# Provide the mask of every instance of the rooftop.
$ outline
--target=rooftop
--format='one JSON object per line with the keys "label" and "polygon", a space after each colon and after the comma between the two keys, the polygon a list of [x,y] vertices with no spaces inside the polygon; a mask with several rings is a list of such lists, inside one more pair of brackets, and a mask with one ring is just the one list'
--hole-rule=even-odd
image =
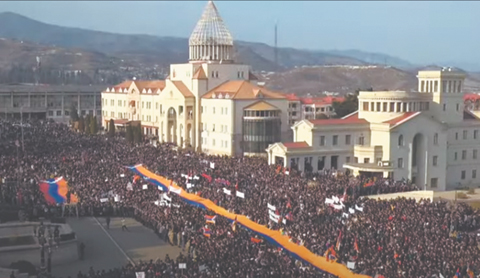
{"label": "rooftop", "polygon": [[358,111],[339,119],[325,119],[307,120],[315,126],[332,125],[341,125],[362,124],[369,124],[366,120],[358,118]]}
{"label": "rooftop", "polygon": [[288,149],[297,149],[310,148],[309,144],[304,141],[302,142],[287,142],[281,143]]}
{"label": "rooftop", "polygon": [[392,126],[394,126],[400,124],[409,120],[420,114],[422,112],[407,112],[397,117],[384,122]]}
{"label": "rooftop", "polygon": [[226,45],[233,46],[233,39],[231,35],[219,13],[213,1],[209,1],[206,6],[202,15],[200,19],[197,23],[190,37],[189,41],[189,45]]}
{"label": "rooftop", "polygon": [[285,99],[286,97],[283,93],[275,92],[268,89],[264,87],[257,86],[253,84],[248,81],[242,80],[234,80],[232,81],[228,81],[220,85],[213,89],[202,97],[208,99],[222,98],[231,99],[263,99],[261,98],[270,99]]}
{"label": "rooftop", "polygon": [[56,92],[70,92],[74,93],[81,92],[96,92],[100,93],[105,89],[105,85],[45,85],[42,84],[38,85],[28,84],[10,85],[6,85],[0,84],[0,93],[23,92],[35,93]]}

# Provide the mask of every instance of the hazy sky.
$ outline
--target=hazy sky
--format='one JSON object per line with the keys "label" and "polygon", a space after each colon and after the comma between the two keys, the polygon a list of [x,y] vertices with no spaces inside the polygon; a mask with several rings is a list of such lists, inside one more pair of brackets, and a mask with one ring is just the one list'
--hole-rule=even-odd
{"label": "hazy sky", "polygon": [[[444,1],[440,2],[430,1],[425,2],[411,1],[368,2],[326,1],[277,1],[215,1],[216,5],[235,39],[262,42],[273,44],[274,21],[278,20],[279,36],[278,41],[280,46],[323,50],[340,49],[353,49],[390,54],[417,63],[451,62],[449,61],[480,63],[480,2]],[[11,1],[1,2],[0,11],[12,11],[48,23],[66,26],[121,33],[140,33],[165,36],[188,37],[193,29],[207,1],[77,1]]]}

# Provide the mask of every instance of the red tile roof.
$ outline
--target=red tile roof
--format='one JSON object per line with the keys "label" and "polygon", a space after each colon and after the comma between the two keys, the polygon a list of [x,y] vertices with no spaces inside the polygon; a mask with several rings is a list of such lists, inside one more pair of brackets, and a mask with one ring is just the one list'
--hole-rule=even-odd
{"label": "red tile roof", "polygon": [[295,95],[297,94],[291,93],[293,94],[286,94],[287,99],[290,101],[298,101],[301,99]]}
{"label": "red tile roof", "polygon": [[413,116],[420,113],[421,112],[407,112],[405,113],[404,113],[400,116],[390,120],[384,122],[384,123],[388,123],[390,125],[396,125],[403,121],[408,120],[411,116],[411,118],[415,117]]}
{"label": "red tile roof", "polygon": [[323,125],[338,125],[359,124],[365,124],[369,123],[366,120],[358,118],[358,111],[357,111],[343,118],[337,119],[325,119],[309,120],[312,124],[316,126]]}
{"label": "red tile roof", "polygon": [[480,99],[480,94],[465,94],[464,97],[465,102],[467,100],[476,101]]}
{"label": "red tile roof", "polygon": [[342,102],[346,99],[342,97],[338,97],[326,96],[327,97],[322,97],[306,98],[302,98],[300,99],[303,105],[304,104],[311,105],[311,104],[318,105],[330,105],[334,103],[332,102]]}
{"label": "red tile roof", "polygon": [[304,142],[284,142],[286,143],[281,143],[288,149],[293,149],[308,148],[310,147],[308,143]]}

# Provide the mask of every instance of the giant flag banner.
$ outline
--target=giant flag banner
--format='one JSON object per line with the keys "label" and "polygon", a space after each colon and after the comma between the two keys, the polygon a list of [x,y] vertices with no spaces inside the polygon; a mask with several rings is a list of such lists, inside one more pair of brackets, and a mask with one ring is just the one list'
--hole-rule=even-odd
{"label": "giant flag banner", "polygon": [[[236,225],[240,225],[250,230],[255,232],[271,243],[282,248],[292,256],[305,262],[321,270],[332,274],[338,277],[351,278],[370,278],[370,276],[352,273],[345,265],[333,262],[324,257],[319,256],[313,253],[304,246],[300,246],[290,241],[289,237],[285,236],[279,231],[273,231],[264,226],[252,221],[243,215],[232,213],[223,208],[218,206],[210,200],[202,198],[194,194],[187,193],[174,183],[166,178],[153,173],[140,164],[128,168],[136,174],[142,177],[143,179],[148,178],[147,181],[161,188],[167,189],[169,183],[171,188],[177,188],[181,191],[178,195],[183,201],[191,205],[210,210],[216,214],[226,218],[232,221],[236,221]],[[204,235],[208,237],[211,234],[206,234],[204,229]]]}
{"label": "giant flag banner", "polygon": [[[43,181],[39,183],[40,191],[42,192],[47,203],[54,205],[55,204],[63,204],[67,202],[68,185],[66,181],[62,176],[58,178],[50,179]],[[78,199],[76,195],[70,193],[70,203],[77,203]]]}

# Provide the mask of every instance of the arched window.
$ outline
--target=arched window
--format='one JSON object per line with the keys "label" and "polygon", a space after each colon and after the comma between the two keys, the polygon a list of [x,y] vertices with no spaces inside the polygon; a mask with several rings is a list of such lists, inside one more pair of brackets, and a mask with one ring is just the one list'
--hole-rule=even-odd
{"label": "arched window", "polygon": [[438,145],[438,133],[435,133],[434,136],[433,140],[434,142],[433,141],[434,145]]}
{"label": "arched window", "polygon": [[400,135],[398,138],[398,146],[403,146],[404,144],[404,139],[403,135]]}

